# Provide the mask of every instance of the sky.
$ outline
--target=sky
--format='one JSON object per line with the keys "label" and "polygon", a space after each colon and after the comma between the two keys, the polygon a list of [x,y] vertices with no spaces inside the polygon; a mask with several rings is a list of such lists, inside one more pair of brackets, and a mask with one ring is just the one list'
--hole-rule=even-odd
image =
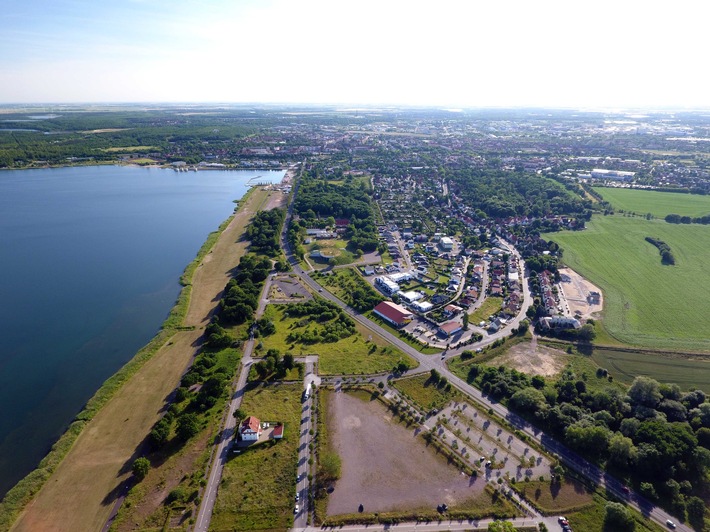
{"label": "sky", "polygon": [[317,103],[462,107],[659,107],[710,108],[707,26],[710,4],[694,0],[603,0],[593,1],[521,0],[406,0],[2,0],[0,27],[0,103],[169,102]]}

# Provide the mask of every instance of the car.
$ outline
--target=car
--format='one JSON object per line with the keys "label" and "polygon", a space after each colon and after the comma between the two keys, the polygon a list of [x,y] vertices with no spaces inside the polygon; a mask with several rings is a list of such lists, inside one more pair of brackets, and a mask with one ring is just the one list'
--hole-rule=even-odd
{"label": "car", "polygon": [[558,521],[560,524],[564,524],[568,521],[567,520],[565,517],[561,516],[562,517],[558,517]]}
{"label": "car", "polygon": [[629,494],[630,492],[630,488],[626,486],[622,486],[621,491],[626,494]]}
{"label": "car", "polygon": [[299,500],[299,495],[297,492],[295,495],[295,501],[298,502]]}
{"label": "car", "polygon": [[486,462],[486,467],[490,468],[492,465],[492,460],[491,462],[490,460]]}
{"label": "car", "polygon": [[294,510],[294,514],[298,514],[300,510],[300,508],[298,504],[296,504]]}
{"label": "car", "polygon": [[479,460],[481,462],[485,461],[485,457],[483,456],[481,456]]}
{"label": "car", "polygon": [[669,528],[674,529],[676,528],[676,524],[671,520],[669,518],[666,522],[666,524]]}
{"label": "car", "polygon": [[318,289],[319,292],[323,292],[323,289],[321,288]]}

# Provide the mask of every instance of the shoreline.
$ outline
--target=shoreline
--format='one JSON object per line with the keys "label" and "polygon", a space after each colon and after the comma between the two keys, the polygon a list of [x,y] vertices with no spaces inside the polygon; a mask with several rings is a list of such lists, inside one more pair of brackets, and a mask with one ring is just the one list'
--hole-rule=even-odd
{"label": "shoreline", "polygon": [[[170,170],[176,170],[176,168],[169,163],[157,164],[138,164],[127,161],[102,161],[92,160],[69,163],[38,165],[29,165],[18,167],[7,168],[7,167],[0,168],[0,172],[7,171],[17,171],[35,169],[50,169],[80,167],[93,166],[123,166],[143,168],[154,168]],[[199,171],[272,171],[277,172],[284,171],[288,173],[291,169],[300,164],[300,162],[296,162],[289,164],[284,164],[277,167],[247,167],[249,168],[235,166],[215,167],[200,167],[196,165],[187,165],[184,171],[195,171],[191,168],[195,168]]]}
{"label": "shoreline", "polygon": [[173,306],[155,336],[115,373],[103,382],[99,388],[78,413],[47,454],[36,467],[7,492],[0,503],[0,530],[8,530],[17,523],[30,502],[34,501],[49,479],[68,456],[79,437],[83,435],[87,426],[132,378],[136,376],[163,347],[169,344],[175,335],[183,331],[194,331],[197,327],[184,325],[189,312],[193,289],[193,283],[196,271],[213,249],[223,234],[238,215],[248,212],[246,208],[257,187],[251,187],[236,203],[233,213],[221,224],[217,230],[210,233],[192,261],[186,266],[180,278],[181,289]]}

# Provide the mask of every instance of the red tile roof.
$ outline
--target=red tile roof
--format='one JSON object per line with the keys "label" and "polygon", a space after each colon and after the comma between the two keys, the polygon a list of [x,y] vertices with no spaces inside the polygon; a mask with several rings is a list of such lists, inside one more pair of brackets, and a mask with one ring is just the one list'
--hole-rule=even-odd
{"label": "red tile roof", "polygon": [[412,313],[403,307],[388,301],[383,301],[376,306],[373,310],[375,312],[397,324],[401,324],[412,318]]}
{"label": "red tile roof", "polygon": [[283,425],[276,425],[274,429],[272,434],[274,438],[279,438],[283,437],[284,427]]}
{"label": "red tile roof", "polygon": [[258,432],[260,427],[260,420],[253,416],[249,416],[242,421],[240,428],[241,431],[249,430],[253,432]]}

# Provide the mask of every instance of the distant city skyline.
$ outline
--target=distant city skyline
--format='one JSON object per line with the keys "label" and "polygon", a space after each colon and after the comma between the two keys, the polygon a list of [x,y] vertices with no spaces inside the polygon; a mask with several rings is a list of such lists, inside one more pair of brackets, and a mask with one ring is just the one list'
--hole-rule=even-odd
{"label": "distant city skyline", "polygon": [[81,0],[12,0],[3,6],[3,27],[0,36],[0,103],[197,102],[411,105],[450,107],[672,108],[710,108],[706,62],[705,24],[710,7],[686,0],[672,3],[612,2],[607,0],[591,3],[553,1],[463,2],[378,1],[199,1],[133,0],[112,3]]}

